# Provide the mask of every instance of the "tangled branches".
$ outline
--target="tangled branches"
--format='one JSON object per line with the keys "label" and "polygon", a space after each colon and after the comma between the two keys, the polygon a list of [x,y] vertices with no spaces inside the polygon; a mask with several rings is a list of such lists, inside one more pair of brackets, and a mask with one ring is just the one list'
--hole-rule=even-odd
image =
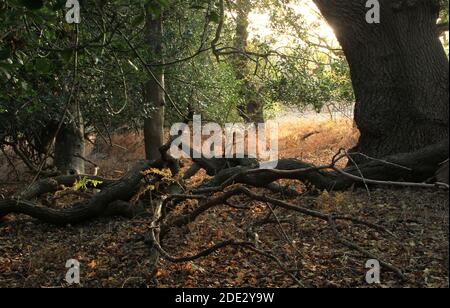
{"label": "tangled branches", "polygon": [[[159,240],[169,232],[171,228],[184,226],[193,222],[202,214],[211,209],[217,206],[224,205],[231,205],[229,200],[234,197],[243,195],[251,200],[256,201],[265,202],[286,210],[295,212],[305,216],[312,217],[327,222],[335,235],[336,239],[339,243],[372,259],[380,259],[370,252],[346,239],[341,238],[340,234],[336,226],[336,221],[346,221],[358,225],[362,225],[375,230],[394,236],[391,232],[384,227],[349,216],[332,214],[326,214],[303,207],[295,205],[270,197],[258,194],[243,186],[239,185],[211,199],[203,195],[182,195],[172,196],[166,199],[155,209],[155,214],[150,232],[153,246],[166,260],[173,262],[185,262],[194,260],[208,255],[218,250],[228,246],[242,246],[256,248],[251,241],[238,241],[232,240],[224,241],[194,255],[182,257],[174,257],[163,250]],[[192,199],[205,201],[190,213],[183,216],[179,216],[172,219],[165,220],[166,207],[175,201],[179,202],[181,199],[186,200]],[[384,261],[380,261],[381,264],[394,273],[401,279],[405,279],[405,277],[399,269],[392,265]]]}
{"label": "tangled branches", "polygon": [[[368,163],[340,169],[337,164],[346,158],[352,164],[354,155],[362,155],[341,150],[328,165],[316,167],[296,160],[281,160],[277,169],[271,170],[254,169],[250,166],[232,166],[217,172],[213,179],[200,187],[187,190],[177,181],[167,181],[167,172],[162,179],[158,176],[159,172],[149,172],[149,170],[170,168],[173,176],[177,175],[178,169],[176,162],[167,154],[168,144],[161,148],[162,160],[153,162],[141,161],[120,180],[107,180],[96,177],[86,177],[91,181],[97,183],[96,191],[84,196],[86,200],[81,201],[66,209],[54,209],[38,204],[41,195],[57,193],[61,188],[74,186],[82,177],[78,176],[69,176],[45,179],[35,183],[11,199],[0,201],[0,217],[14,213],[27,215],[48,223],[60,226],[79,223],[102,216],[120,215],[130,217],[151,212],[153,217],[149,232],[150,244],[150,262],[155,269],[160,258],[176,263],[192,261],[209,255],[226,247],[248,250],[273,261],[299,286],[303,286],[301,280],[286,268],[276,256],[258,247],[258,240],[253,237],[250,228],[246,233],[246,238],[222,241],[196,253],[179,257],[173,256],[164,249],[164,240],[171,230],[186,226],[196,221],[199,216],[219,206],[231,207],[235,209],[249,209],[231,204],[234,197],[244,197],[251,203],[255,201],[324,222],[335,237],[336,243],[355,251],[367,258],[381,260],[376,255],[341,235],[337,222],[345,222],[381,232],[391,237],[396,236],[384,227],[355,217],[336,213],[325,213],[268,196],[257,193],[250,188],[255,187],[273,190],[276,181],[282,179],[298,180],[309,184],[319,189],[336,190],[344,190],[354,185],[366,187],[370,194],[370,185],[403,186],[424,189],[448,190],[448,184],[440,183],[433,184],[414,182],[415,179],[425,179],[434,174],[439,164],[448,157],[448,141],[414,153],[402,154],[380,160],[367,157]],[[189,200],[197,200],[197,206],[182,214],[175,214],[171,211],[178,205],[183,205]],[[379,263],[403,281],[405,277],[401,270],[385,260]],[[214,160],[203,164],[198,162],[191,175],[204,165],[214,165]],[[139,199],[148,195],[150,193],[152,202],[145,202]],[[146,188],[149,186],[158,188],[150,191]],[[178,179],[187,177],[178,175]],[[166,185],[158,185],[166,181]],[[401,182],[395,181],[401,178]]]}

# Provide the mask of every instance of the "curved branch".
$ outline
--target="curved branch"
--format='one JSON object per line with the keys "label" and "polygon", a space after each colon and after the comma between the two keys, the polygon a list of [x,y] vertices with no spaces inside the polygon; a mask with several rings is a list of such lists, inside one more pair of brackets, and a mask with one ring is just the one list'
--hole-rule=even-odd
{"label": "curved branch", "polygon": [[59,190],[61,186],[72,187],[76,182],[84,179],[91,180],[99,182],[99,185],[94,188],[102,189],[116,182],[117,181],[109,180],[100,177],[87,175],[75,175],[71,176],[61,176],[53,178],[49,178],[38,181],[33,184],[18,194],[15,198],[21,200],[31,200],[39,197],[47,193],[53,193]]}
{"label": "curved branch", "polygon": [[[95,195],[88,201],[77,205],[71,208],[58,210],[42,207],[28,201],[22,200],[8,200],[0,201],[0,217],[13,213],[25,214],[51,224],[65,226],[63,225],[80,223],[90,219],[102,216],[109,212],[108,207],[118,201],[129,201],[139,188],[143,177],[142,172],[153,165],[147,161],[141,161],[126,175],[119,181],[112,183],[99,193]],[[53,188],[54,182],[49,181],[50,186],[45,188],[46,190]],[[33,195],[29,191],[28,196]]]}
{"label": "curved branch", "polygon": [[[291,179],[309,183],[319,189],[324,190],[345,190],[356,184],[366,183],[374,185],[407,186],[412,186],[426,188],[449,188],[442,185],[427,185],[422,182],[434,177],[442,162],[449,158],[449,141],[445,140],[438,144],[432,145],[415,152],[393,155],[383,159],[371,160],[356,167],[352,166],[341,170],[336,168],[336,163],[347,155],[338,154],[330,165],[317,167],[295,159],[280,160],[276,169],[271,170],[259,169],[252,169],[248,167],[236,167],[223,170],[216,175],[206,188],[198,190],[194,193],[202,193],[222,188],[234,183],[246,184],[256,187],[265,187],[272,182],[282,179]],[[403,179],[402,183],[395,184],[399,179]]]}
{"label": "curved branch", "polygon": [[[201,205],[195,209],[189,214],[178,217],[164,224],[160,227],[159,222],[162,216],[158,216],[152,225],[152,236],[154,242],[158,241],[168,233],[172,227],[181,227],[195,221],[198,216],[216,206],[228,203],[229,199],[235,196],[244,195],[252,200],[269,203],[286,210],[294,211],[303,215],[319,219],[327,222],[332,230],[336,234],[337,228],[335,228],[335,220],[347,221],[357,225],[362,225],[375,230],[388,233],[390,235],[394,235],[384,227],[355,218],[342,215],[333,215],[330,219],[330,215],[303,207],[295,205],[263,195],[256,194],[244,186],[239,186],[211,200],[207,200]],[[157,250],[170,261],[175,262],[181,262],[190,261],[198,257],[204,256],[204,253],[210,253],[222,247],[221,245],[230,245],[234,242],[224,242],[215,246],[208,250],[194,256],[181,258],[175,258],[165,253],[161,247],[156,246]],[[371,258],[379,260],[379,258],[368,252],[357,245],[347,240],[340,238],[337,232],[337,238],[340,243],[352,249],[363,253]],[[398,275],[403,281],[405,277],[399,269],[392,265],[384,261],[380,261],[381,264]],[[191,199],[189,195],[184,196],[178,196],[178,198]],[[201,199],[197,194],[192,199]],[[158,238],[153,234],[156,229]],[[160,205],[163,207],[164,203]]]}

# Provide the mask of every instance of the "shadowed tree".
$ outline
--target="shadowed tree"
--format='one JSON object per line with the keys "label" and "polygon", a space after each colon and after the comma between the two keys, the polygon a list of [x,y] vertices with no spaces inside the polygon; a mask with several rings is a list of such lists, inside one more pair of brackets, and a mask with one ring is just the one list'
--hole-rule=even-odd
{"label": "shadowed tree", "polygon": [[366,1],[356,0],[314,0],[326,19],[333,28],[349,62],[356,99],[356,108],[355,121],[362,135],[355,150],[376,157],[382,157],[397,153],[411,152],[448,138],[449,126],[449,62],[439,38],[439,31],[436,23],[440,12],[439,0],[416,0],[412,1],[394,0],[380,0],[381,23],[370,23],[366,22]]}
{"label": "shadowed tree", "polygon": [[253,123],[264,123],[263,108],[263,104],[256,85],[252,80],[251,71],[249,64],[249,59],[245,52],[247,51],[249,35],[248,29],[249,25],[249,15],[252,10],[252,0],[237,0],[236,5],[236,32],[234,42],[234,48],[238,51],[232,60],[235,69],[237,81],[238,80],[242,82],[240,93],[242,100],[238,107],[239,114],[246,122]]}
{"label": "shadowed tree", "polygon": [[[163,65],[153,69],[154,76],[149,76],[149,80],[145,86],[144,95],[144,101],[148,107],[153,108],[144,122],[145,147],[146,155],[146,159],[151,160],[155,160],[160,158],[159,148],[163,145],[164,129],[165,101],[165,97],[164,86],[165,86]],[[149,59],[149,63],[163,63],[163,13],[159,4],[152,4],[152,11],[147,7],[146,35],[146,39],[148,47]],[[160,11],[157,13],[154,11]]]}
{"label": "shadowed tree", "polygon": [[[77,101],[70,109],[69,121],[62,126],[60,131],[56,138],[55,143],[54,156],[55,154],[55,165],[62,174],[85,174],[85,163],[84,159],[85,153],[85,143],[83,119],[79,104]],[[53,127],[57,127],[56,123]]]}

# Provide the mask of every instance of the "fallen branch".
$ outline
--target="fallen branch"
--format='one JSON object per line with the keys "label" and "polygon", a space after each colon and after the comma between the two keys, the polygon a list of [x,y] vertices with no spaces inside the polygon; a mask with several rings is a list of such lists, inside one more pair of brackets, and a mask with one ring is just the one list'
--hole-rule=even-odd
{"label": "fallen branch", "polygon": [[[141,212],[139,208],[135,213],[134,209],[130,209],[128,203],[140,189],[145,176],[143,171],[153,168],[157,168],[162,169],[167,167],[171,169],[173,175],[176,175],[179,170],[178,162],[170,156],[167,152],[170,147],[171,140],[166,144],[160,148],[162,159],[155,161],[140,161],[121,179],[116,181],[112,181],[92,176],[63,176],[55,178],[47,179],[35,182],[13,199],[0,201],[0,218],[13,213],[20,214],[25,214],[51,224],[58,225],[63,225],[81,223],[91,219],[115,213],[128,216]],[[63,186],[72,187],[76,182],[87,178],[101,183],[94,188],[102,189],[99,193],[95,194],[88,201],[75,204],[70,208],[57,210],[44,207],[29,201],[47,193],[53,193],[59,190]]]}
{"label": "fallen branch", "polygon": [[319,134],[322,132],[320,131],[315,131],[308,133],[301,137],[301,141],[305,141],[311,137],[317,134]]}
{"label": "fallen branch", "polygon": [[[152,232],[158,229],[158,235],[162,238],[169,232],[171,228],[187,225],[195,221],[198,216],[218,205],[228,204],[229,199],[236,196],[244,195],[252,200],[269,203],[281,208],[299,213],[303,215],[319,219],[328,223],[332,230],[336,235],[334,227],[330,221],[330,215],[317,211],[295,205],[276,199],[263,195],[256,194],[246,187],[238,186],[229,191],[223,192],[221,195],[211,199],[207,199],[201,204],[190,213],[170,220],[160,226],[161,221],[163,216],[159,216],[152,226]],[[381,226],[361,220],[360,219],[343,215],[333,215],[332,220],[333,224],[337,220],[350,222],[357,225],[362,225],[375,230],[394,236],[392,232]],[[379,258],[369,253],[357,245],[347,240],[344,240],[339,237],[339,242],[352,249],[362,252],[367,256],[379,260]],[[380,261],[380,264],[384,265],[387,269],[392,271],[404,280],[405,276],[394,266],[384,261]],[[200,254],[191,257],[181,258],[168,258],[169,261],[185,261],[198,256],[204,256]],[[176,197],[178,198],[202,200],[201,196],[197,195],[191,197],[188,195],[180,196]],[[170,257],[160,251],[161,247],[155,247],[163,256]],[[227,243],[220,243],[218,248],[220,248]],[[162,207],[169,203],[162,203]],[[165,211],[161,209],[161,214]]]}
{"label": "fallen branch", "polygon": [[[102,216],[108,213],[108,206],[119,201],[129,201],[140,186],[143,176],[142,172],[152,166],[151,163],[146,161],[142,161],[135,166],[130,172],[121,179],[112,183],[99,193],[94,195],[91,199],[86,202],[76,205],[71,208],[58,210],[46,208],[25,200],[26,199],[13,199],[0,201],[0,218],[12,213],[25,214],[51,224],[60,225],[74,224],[84,222],[88,220]],[[49,182],[50,188],[54,188],[54,183]],[[42,193],[42,186],[40,191]]]}
{"label": "fallen branch", "polygon": [[172,256],[163,249],[160,243],[160,238],[161,230],[160,223],[163,217],[163,212],[164,203],[159,203],[155,210],[154,218],[151,225],[151,229],[150,233],[151,237],[151,248],[156,251],[151,251],[151,263],[155,268],[159,255],[160,255],[167,260],[174,263],[181,263],[193,261],[203,257],[206,257],[217,251],[227,247],[240,247],[247,248],[254,252],[272,260],[276,262],[278,266],[296,282],[300,287],[304,287],[301,281],[290,272],[286,268],[278,258],[271,254],[254,247],[254,244],[250,242],[231,240],[223,241],[214,245],[191,256],[177,257]]}
{"label": "fallen branch", "polygon": [[117,181],[112,180],[108,180],[100,177],[87,175],[70,175],[68,176],[61,176],[53,178],[47,178],[36,182],[15,196],[15,199],[24,200],[32,200],[38,198],[43,195],[49,193],[54,193],[58,191],[62,187],[71,187],[75,185],[75,183],[84,179],[90,181],[94,181],[100,183],[94,188],[103,189]]}
{"label": "fallen branch", "polygon": [[405,282],[407,280],[405,275],[396,267],[380,259],[375,255],[371,253],[365,249],[354,243],[341,237],[339,232],[337,228],[336,221],[337,218],[333,215],[329,215],[328,223],[332,230],[334,234],[336,239],[342,244],[347,247],[353,250],[357,251],[361,253],[365,256],[371,259],[374,259],[379,261],[381,265],[393,272],[401,279]]}
{"label": "fallen branch", "polygon": [[[412,187],[419,188],[448,189],[448,185],[439,185],[426,184],[422,182],[434,176],[442,162],[449,158],[449,145],[447,140],[435,145],[430,146],[413,153],[399,154],[378,160],[372,160],[358,166],[351,166],[341,170],[336,167],[337,162],[348,156],[344,153],[338,153],[331,164],[323,166],[314,166],[294,159],[280,160],[276,169],[271,170],[261,169],[254,169],[246,167],[236,167],[223,170],[218,174],[203,188],[195,191],[199,193],[219,191],[233,183],[245,184],[256,187],[264,187],[280,179],[286,179],[297,180],[308,183],[321,190],[345,190],[354,185],[367,183],[373,185]],[[398,182],[399,178],[404,180]]]}

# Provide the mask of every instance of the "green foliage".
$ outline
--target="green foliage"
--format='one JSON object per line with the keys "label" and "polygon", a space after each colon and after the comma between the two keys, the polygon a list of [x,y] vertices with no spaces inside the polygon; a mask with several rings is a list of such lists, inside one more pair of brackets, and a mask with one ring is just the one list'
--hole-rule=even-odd
{"label": "green foliage", "polygon": [[449,0],[441,0],[441,7],[440,16],[441,22],[449,22]]}
{"label": "green foliage", "polygon": [[[73,89],[84,117],[85,127],[90,131],[99,131],[104,135],[124,125],[139,129],[153,107],[144,104],[143,89],[150,76],[148,69],[154,71],[161,68],[148,52],[148,42],[145,37],[145,21],[148,14],[164,14],[164,61],[172,64],[164,66],[167,90],[171,98],[167,104],[167,124],[184,120],[193,113],[201,113],[204,119],[220,123],[240,121],[236,109],[243,101],[242,82],[237,81],[230,56],[221,56],[219,63],[209,47],[215,36],[220,17],[219,0],[110,0],[80,1],[82,21],[78,26],[65,23],[65,1],[59,0],[38,1],[26,0],[5,0],[0,3],[0,110],[2,125],[12,139],[32,138],[50,122],[59,120]],[[265,104],[266,113],[275,116],[281,105],[312,106],[318,110],[326,103],[351,104],[354,99],[347,65],[343,56],[306,43],[311,28],[282,1],[266,0],[253,2],[254,10],[270,14],[272,35],[264,37],[253,36],[246,51],[271,55],[266,57],[253,56],[248,69],[255,73],[248,77],[256,89],[247,89],[249,95],[260,95]],[[219,47],[233,46],[235,31],[235,20],[228,14],[218,43]],[[288,46],[276,47],[280,37],[288,37]],[[270,53],[275,49],[280,50],[278,54]]]}
{"label": "green foliage", "polygon": [[74,191],[80,191],[80,190],[84,191],[88,190],[89,187],[93,187],[95,188],[102,184],[104,182],[100,181],[91,179],[84,177],[78,180],[77,180],[71,189]]}
{"label": "green foliage", "polygon": [[[188,114],[190,110],[203,115],[206,120],[218,123],[226,123],[239,120],[236,110],[239,99],[238,92],[238,83],[235,78],[233,69],[230,65],[224,62],[218,63],[213,62],[212,59],[206,58],[200,65],[196,64],[184,65],[182,71],[175,67],[168,72],[168,88],[178,103],[180,108]],[[172,121],[180,120],[178,114],[172,114]],[[195,75],[195,79],[191,78]]]}

